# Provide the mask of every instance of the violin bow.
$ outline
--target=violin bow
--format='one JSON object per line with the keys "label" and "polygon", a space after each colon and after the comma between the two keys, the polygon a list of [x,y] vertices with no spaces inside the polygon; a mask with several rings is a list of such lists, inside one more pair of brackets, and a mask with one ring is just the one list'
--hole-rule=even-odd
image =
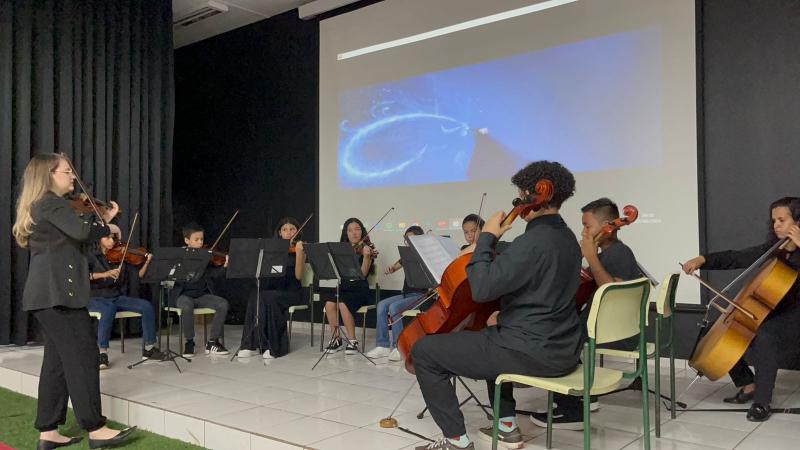
{"label": "violin bow", "polygon": [[214,244],[210,247],[209,251],[213,251],[229,228],[234,220],[237,216],[239,214],[240,210],[237,209],[232,216],[222,231],[214,242]]}
{"label": "violin bow", "polygon": [[63,159],[67,162],[73,174],[78,185],[81,190],[86,196],[89,203],[101,224],[105,226],[105,221],[103,220],[103,216],[100,214],[99,209],[95,203],[91,195],[89,194],[87,189],[80,179],[79,175],[70,159],[69,159],[65,153],[61,152],[60,154]]}
{"label": "violin bow", "polygon": [[132,222],[131,227],[128,238],[126,242],[125,247],[123,251],[119,267],[118,268],[120,271],[120,276],[115,280],[115,284],[121,277],[121,272],[123,268],[125,263],[125,259],[129,249],[131,239],[139,217],[139,213],[137,212],[134,217]]}
{"label": "violin bow", "polygon": [[356,246],[363,243],[368,237],[369,235],[375,228],[389,213],[395,209],[394,207],[390,207],[386,212],[365,234],[359,242],[355,244]]}
{"label": "violin bow", "polygon": [[484,192],[481,197],[480,205],[479,207],[478,214],[479,218],[481,216],[482,208],[485,198],[487,194],[488,193]]}
{"label": "violin bow", "polygon": [[290,241],[290,247],[294,242],[295,238],[300,235],[300,233],[303,229],[308,223],[313,216],[313,212],[309,214],[309,215],[297,230],[294,235]]}

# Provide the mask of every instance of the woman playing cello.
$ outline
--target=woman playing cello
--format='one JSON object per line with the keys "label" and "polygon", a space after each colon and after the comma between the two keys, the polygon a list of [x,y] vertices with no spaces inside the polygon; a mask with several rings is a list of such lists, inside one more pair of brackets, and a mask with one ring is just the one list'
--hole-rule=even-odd
{"label": "woman playing cello", "polygon": [[[796,345],[790,344],[800,341],[800,315],[799,282],[795,282],[774,311],[760,327],[744,358],[737,363],[729,373],[739,391],[734,395],[723,400],[728,403],[742,404],[753,401],[746,418],[750,421],[759,422],[767,420],[770,415],[770,404],[778,369],[797,360],[800,355],[800,350]],[[740,250],[729,250],[698,256],[686,262],[682,267],[688,275],[701,268],[705,270],[730,270],[748,267],[778,241],[787,238],[788,242],[778,253],[777,258],[796,271],[800,268],[800,226],[800,199],[793,197],[784,197],[773,202],[770,206],[771,221],[766,243],[761,245]],[[755,367],[755,374],[749,369],[749,363]]]}

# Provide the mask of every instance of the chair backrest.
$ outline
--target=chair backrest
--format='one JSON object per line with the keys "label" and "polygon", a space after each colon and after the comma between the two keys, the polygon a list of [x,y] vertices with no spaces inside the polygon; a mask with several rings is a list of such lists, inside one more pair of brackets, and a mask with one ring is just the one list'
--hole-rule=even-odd
{"label": "chair backrest", "polygon": [[650,290],[649,280],[645,277],[634,280],[621,282],[608,283],[598,288],[594,295],[587,325],[589,339],[594,339],[596,344],[601,344],[625,339],[643,332]]}
{"label": "chair backrest", "polygon": [[680,277],[680,273],[671,273],[665,277],[661,285],[656,303],[657,313],[662,315],[665,319],[672,315],[675,303],[676,291]]}
{"label": "chair backrest", "polygon": [[305,288],[313,285],[314,275],[313,269],[309,263],[305,263],[303,275],[301,279],[301,286]]}
{"label": "chair backrest", "polygon": [[378,282],[380,272],[378,267],[377,260],[373,260],[372,267],[370,271],[367,276],[368,283],[371,288],[375,288],[379,285]]}

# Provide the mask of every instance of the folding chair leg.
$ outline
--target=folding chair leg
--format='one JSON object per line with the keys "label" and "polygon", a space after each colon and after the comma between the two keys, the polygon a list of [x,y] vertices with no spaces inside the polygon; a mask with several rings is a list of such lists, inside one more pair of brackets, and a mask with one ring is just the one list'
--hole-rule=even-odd
{"label": "folding chair leg", "polygon": [[499,409],[502,384],[495,384],[495,389],[493,403],[493,421],[492,444],[492,450],[497,450],[498,445],[499,423]]}
{"label": "folding chair leg", "polygon": [[362,348],[365,347],[366,324],[366,313],[367,312],[363,313],[362,326],[362,338],[361,342]]}
{"label": "folding chair leg", "polygon": [[547,416],[546,439],[546,448],[551,450],[552,446],[552,437],[553,411],[553,406],[554,394],[552,391],[548,391],[547,410]]}
{"label": "folding chair leg", "polygon": [[641,380],[642,378],[642,402],[643,418],[644,450],[650,450],[650,428],[649,405],[649,384],[647,366],[646,361],[642,369]]}
{"label": "folding chair leg", "polygon": [[208,343],[207,334],[207,320],[206,322],[207,315],[203,314],[205,315],[202,315],[203,323],[203,333],[204,339],[203,341],[204,345],[207,341]]}
{"label": "folding chair leg", "polygon": [[674,348],[674,344],[671,340],[669,349],[670,355],[670,392],[671,414],[671,418],[674,419],[676,418],[676,397],[675,374],[675,361]]}
{"label": "folding chair leg", "polygon": [[288,333],[287,346],[290,351],[291,348],[292,331],[293,317],[293,313],[290,312],[289,314],[288,329]]}
{"label": "folding chair leg", "polygon": [[119,319],[119,323],[121,340],[121,353],[125,353],[124,340],[124,319]]}
{"label": "folding chair leg", "polygon": [[324,305],[323,306],[323,310],[321,322],[320,339],[320,345],[319,343],[320,352],[324,351],[323,350],[325,335],[325,327],[327,320],[327,316]]}
{"label": "folding chair leg", "polygon": [[661,352],[660,354],[661,346],[661,340],[660,336],[661,332],[661,316],[656,316],[655,339],[655,355],[654,359],[655,367],[654,365],[655,375],[655,391],[656,393],[655,398],[656,404],[654,405],[656,426],[655,424],[656,437],[661,437],[661,373],[660,368]]}
{"label": "folding chair leg", "polygon": [[179,352],[182,354],[184,350],[183,334],[182,323],[183,317],[181,313],[178,317],[179,317]]}

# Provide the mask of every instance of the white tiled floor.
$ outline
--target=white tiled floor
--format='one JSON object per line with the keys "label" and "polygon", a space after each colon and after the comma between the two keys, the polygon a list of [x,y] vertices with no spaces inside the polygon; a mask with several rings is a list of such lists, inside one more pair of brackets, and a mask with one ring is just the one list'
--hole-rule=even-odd
{"label": "white tiled floor", "polygon": [[[119,341],[112,341],[111,369],[101,372],[103,411],[109,418],[210,448],[255,450],[305,448],[325,450],[354,449],[412,449],[425,441],[397,429],[381,429],[377,423],[396,406],[415,379],[398,363],[389,363],[384,357],[375,366],[359,356],[332,355],[311,371],[320,354],[317,346],[311,348],[308,329],[296,324],[292,351],[287,357],[265,361],[259,357],[230,361],[230,357],[196,356],[191,363],[178,361],[183,372],[179,374],[171,363],[145,363],[131,370],[125,366],[138,360],[137,339],[130,339],[128,354],[119,354]],[[651,442],[653,450],[739,449],[794,449],[800,436],[800,415],[779,414],[761,425],[746,421],[743,413],[685,412],[672,421],[667,411],[662,412],[662,439],[652,435]],[[643,449],[640,401],[640,392],[625,392],[602,398],[600,411],[592,415],[593,449]],[[35,397],[43,349],[0,347],[0,386]],[[736,391],[727,378],[717,382],[701,381],[684,393],[694,374],[681,363],[677,371],[677,391],[690,407],[725,408],[722,398]],[[416,385],[398,407],[395,415],[401,426],[433,439],[441,436],[440,430],[427,413],[421,420],[416,417],[425,404]],[[800,407],[800,372],[781,372],[776,386],[774,406]],[[490,444],[478,439],[478,428],[489,424],[480,408],[471,402],[462,408],[469,432],[479,450],[489,450]],[[518,409],[529,410],[544,407],[545,393],[535,389],[516,389]],[[526,437],[526,448],[545,448],[544,430],[535,426],[523,415],[519,422]],[[557,430],[554,434],[554,449],[582,449],[582,433]],[[235,351],[242,327],[226,326],[229,348]],[[465,380],[481,399],[486,401],[486,383]],[[627,363],[609,362],[608,366],[623,366]],[[458,391],[463,399],[466,392],[459,384]],[[177,337],[173,335],[173,349],[177,350]],[[663,385],[668,386],[665,372]]]}

